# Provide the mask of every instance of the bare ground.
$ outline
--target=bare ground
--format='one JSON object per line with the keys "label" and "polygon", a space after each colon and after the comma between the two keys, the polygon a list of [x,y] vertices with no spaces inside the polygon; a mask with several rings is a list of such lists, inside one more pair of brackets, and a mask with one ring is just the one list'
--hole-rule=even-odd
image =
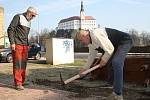
{"label": "bare ground", "polygon": [[[57,66],[53,66],[46,64],[45,65],[45,61],[32,61],[32,60],[28,62],[26,82],[25,89],[26,90],[20,91],[15,90],[13,85],[12,68],[12,63],[0,63],[0,100],[51,100],[103,100],[103,98],[105,98],[112,92],[112,88],[110,87],[104,87],[104,86],[106,82],[104,81],[91,81],[84,79],[86,80],[77,80],[71,83],[70,83],[64,87],[62,86],[60,81],[59,72],[62,72],[63,79],[65,80],[77,74],[79,69],[79,67],[73,66],[62,66],[64,65]],[[124,95],[124,100],[150,100],[150,87],[145,88],[141,85],[125,83],[124,88],[124,92],[123,97]]]}

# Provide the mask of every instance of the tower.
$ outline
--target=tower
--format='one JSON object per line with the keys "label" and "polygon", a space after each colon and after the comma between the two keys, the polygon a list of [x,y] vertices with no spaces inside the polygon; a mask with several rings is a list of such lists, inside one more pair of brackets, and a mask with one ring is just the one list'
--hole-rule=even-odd
{"label": "tower", "polygon": [[4,30],[3,32],[4,24],[4,11],[3,7],[0,7],[0,45],[4,45]]}
{"label": "tower", "polygon": [[85,14],[83,6],[83,1],[81,1],[81,5],[80,14],[80,27],[81,29],[85,29],[85,23],[84,25],[85,21]]}

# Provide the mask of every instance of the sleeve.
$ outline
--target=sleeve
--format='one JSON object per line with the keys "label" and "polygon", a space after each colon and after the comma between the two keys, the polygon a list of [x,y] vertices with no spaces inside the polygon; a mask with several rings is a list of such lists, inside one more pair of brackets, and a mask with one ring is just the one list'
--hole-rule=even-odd
{"label": "sleeve", "polygon": [[97,42],[100,47],[103,48],[104,52],[105,52],[103,56],[102,57],[102,61],[103,59],[106,63],[112,55],[114,51],[114,47],[110,40],[109,39],[105,30],[106,29],[101,29],[103,30],[99,30],[95,32],[95,34],[97,38]]}
{"label": "sleeve", "polygon": [[19,20],[19,15],[15,15],[12,20],[7,30],[8,36],[10,43],[10,44],[14,44],[16,42],[14,40],[15,30],[18,24]]}
{"label": "sleeve", "polygon": [[98,51],[92,48],[90,44],[89,49],[89,53],[87,61],[85,65],[84,64],[84,69],[89,69],[94,60],[97,55]]}

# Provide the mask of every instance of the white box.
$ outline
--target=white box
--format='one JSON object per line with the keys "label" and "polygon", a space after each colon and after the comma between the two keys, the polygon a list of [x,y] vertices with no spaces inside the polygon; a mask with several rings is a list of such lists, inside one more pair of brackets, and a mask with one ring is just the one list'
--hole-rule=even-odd
{"label": "white box", "polygon": [[52,39],[47,39],[46,42],[46,62],[50,64],[55,65],[69,63],[74,63],[74,43],[73,39],[59,38],[50,38]]}

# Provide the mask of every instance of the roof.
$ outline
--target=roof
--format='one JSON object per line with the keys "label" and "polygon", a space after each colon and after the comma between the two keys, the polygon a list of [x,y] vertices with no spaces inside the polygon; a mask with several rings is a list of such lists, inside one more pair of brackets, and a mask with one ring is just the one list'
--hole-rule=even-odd
{"label": "roof", "polygon": [[[74,20],[80,20],[80,16],[72,16],[74,17],[65,18],[67,19],[63,19],[58,23],[61,23]],[[96,19],[91,16],[85,16],[85,20],[94,20]]]}

